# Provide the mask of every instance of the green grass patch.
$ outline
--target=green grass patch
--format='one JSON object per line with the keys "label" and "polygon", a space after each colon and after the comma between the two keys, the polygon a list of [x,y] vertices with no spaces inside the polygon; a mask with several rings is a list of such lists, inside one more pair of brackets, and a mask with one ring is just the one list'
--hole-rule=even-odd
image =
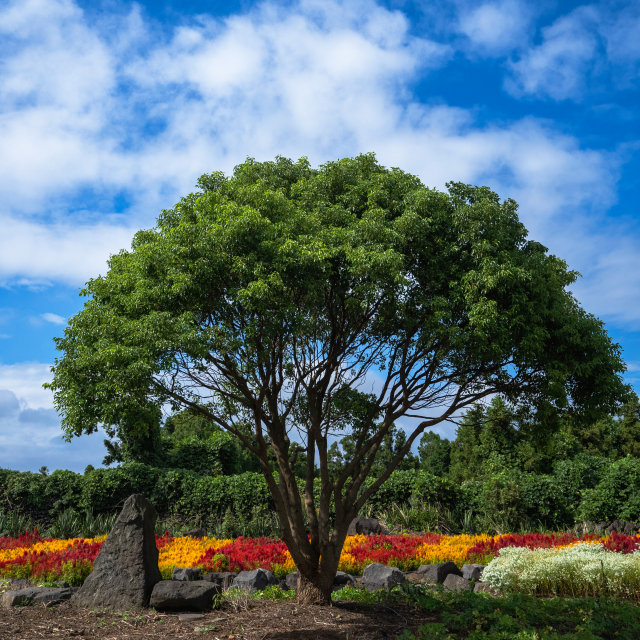
{"label": "green grass patch", "polygon": [[432,613],[440,618],[440,622],[427,624],[420,628],[415,635],[406,631],[398,637],[404,640],[450,640],[464,638],[476,640],[509,640],[513,639],[532,640],[594,640],[607,639],[632,640],[640,638],[640,606],[635,602],[614,597],[598,598],[555,598],[547,600],[521,594],[512,594],[497,598],[471,592],[451,593],[442,589],[430,590],[417,586],[406,586],[394,590],[397,596],[403,597],[425,611]]}
{"label": "green grass patch", "polygon": [[365,604],[373,604],[388,600],[398,600],[398,593],[395,591],[391,592],[384,590],[373,592],[360,588],[346,586],[341,589],[332,593],[332,600],[337,601],[350,601]]}
{"label": "green grass patch", "polygon": [[278,586],[268,586],[262,591],[255,591],[249,596],[251,599],[268,600],[293,600],[296,596],[296,591],[292,590],[284,591]]}

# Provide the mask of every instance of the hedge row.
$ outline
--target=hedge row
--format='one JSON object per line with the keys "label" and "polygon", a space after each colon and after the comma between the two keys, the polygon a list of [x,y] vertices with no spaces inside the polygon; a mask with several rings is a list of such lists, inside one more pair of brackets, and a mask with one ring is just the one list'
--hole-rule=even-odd
{"label": "hedge row", "polygon": [[616,519],[636,521],[640,518],[640,460],[629,456],[615,461],[582,454],[573,459],[558,462],[552,475],[539,475],[515,469],[504,469],[480,481],[467,482],[457,490],[456,508],[485,514],[495,521],[513,530],[525,522],[531,525],[541,524],[548,528],[558,529],[585,521],[601,522]]}
{"label": "hedge row", "polygon": [[[388,508],[392,503],[405,504],[414,498],[424,502],[441,504],[462,514],[469,512],[481,514],[514,530],[523,522],[542,524],[549,528],[561,528],[582,520],[599,521],[617,518],[632,521],[640,521],[640,460],[629,457],[612,462],[605,459],[583,455],[558,463],[553,475],[537,475],[510,468],[502,469],[483,479],[455,487],[447,480],[422,471],[396,471],[370,500],[369,505],[374,512]],[[88,510],[96,514],[116,511],[131,493],[142,493],[150,498],[159,514],[205,519],[220,519],[229,507],[236,515],[248,517],[255,510],[269,510],[274,506],[262,474],[249,472],[237,475],[201,475],[191,470],[154,467],[139,463],[128,463],[116,468],[93,470],[84,475],[61,470],[46,476],[0,469],[0,511],[9,510],[28,514],[36,521],[49,521],[69,507],[81,511]]]}
{"label": "hedge row", "polygon": [[[229,506],[236,515],[249,516],[254,509],[266,510],[273,509],[273,503],[262,474],[248,472],[240,475],[220,476],[203,476],[189,470],[158,468],[139,463],[129,463],[115,468],[95,469],[84,475],[62,470],[56,471],[49,476],[0,469],[0,500],[7,509],[28,514],[37,521],[48,521],[69,507],[79,511],[89,510],[95,514],[116,511],[132,493],[142,493],[150,499],[159,514],[206,518],[221,518]],[[405,504],[412,496],[424,501],[452,504],[456,494],[449,482],[425,472],[412,470],[395,472],[371,502],[373,509],[383,508],[393,502]]]}

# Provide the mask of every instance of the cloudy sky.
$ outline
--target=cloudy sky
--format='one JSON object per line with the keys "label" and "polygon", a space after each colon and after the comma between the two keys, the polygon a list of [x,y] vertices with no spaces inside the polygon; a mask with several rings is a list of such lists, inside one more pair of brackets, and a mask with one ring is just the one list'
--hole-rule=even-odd
{"label": "cloudy sky", "polygon": [[0,467],[28,470],[98,466],[104,454],[99,434],[63,444],[50,393],[41,388],[56,355],[52,338],[61,334],[67,318],[80,310],[79,286],[104,271],[107,257],[128,245],[135,230],[153,225],[156,215],[192,189],[201,173],[231,169],[247,157],[308,156],[313,164],[374,150],[381,163],[418,174],[426,185],[442,188],[449,179],[490,186],[502,196],[516,199],[531,237],[542,242],[584,276],[573,291],[585,308],[604,320],[612,337],[623,346],[629,369],[627,378],[640,391],[640,218],[637,205],[640,169],[640,4],[636,1],[595,3],[508,0],[376,1],[208,2],[201,0],[131,2],[83,0],[0,0],[0,427]]}

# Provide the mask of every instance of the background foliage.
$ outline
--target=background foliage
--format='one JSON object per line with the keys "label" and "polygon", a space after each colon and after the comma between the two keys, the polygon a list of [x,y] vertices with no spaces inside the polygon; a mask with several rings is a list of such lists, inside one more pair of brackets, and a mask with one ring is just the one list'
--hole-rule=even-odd
{"label": "background foliage", "polygon": [[[487,407],[476,406],[464,415],[453,442],[429,432],[420,440],[419,455],[408,458],[404,469],[395,472],[362,510],[367,515],[381,515],[389,527],[414,530],[510,531],[565,528],[582,521],[624,520],[640,521],[640,458],[635,444],[640,441],[640,410],[635,397],[616,414],[593,424],[583,425],[571,422],[535,426],[536,417],[519,415],[498,397]],[[0,470],[0,500],[3,511],[28,516],[20,522],[50,523],[70,509],[95,515],[114,513],[131,493],[141,492],[150,497],[161,517],[226,528],[227,532],[244,532],[243,522],[274,530],[272,517],[273,503],[257,464],[233,438],[199,419],[183,413],[166,421],[155,433],[155,448],[149,451],[137,446],[111,446],[122,459],[118,467],[95,469],[90,467],[83,475],[59,469],[49,475]],[[396,448],[404,435],[398,428],[383,444],[381,459]],[[300,464],[300,484],[306,461],[300,447],[291,447]],[[335,448],[334,465],[342,464],[340,449]]]}

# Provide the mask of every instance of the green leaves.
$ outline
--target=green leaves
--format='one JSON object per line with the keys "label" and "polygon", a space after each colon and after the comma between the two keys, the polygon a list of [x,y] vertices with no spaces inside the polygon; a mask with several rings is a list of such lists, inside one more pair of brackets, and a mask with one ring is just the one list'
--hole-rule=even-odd
{"label": "green leaves", "polygon": [[[383,477],[396,468],[419,434],[490,394],[500,393],[511,403],[525,403],[541,411],[597,416],[612,411],[627,391],[620,374],[624,369],[619,346],[611,342],[600,322],[581,309],[566,288],[577,276],[539,244],[528,240],[513,200],[501,200],[490,188],[451,183],[447,194],[425,187],[416,176],[380,166],[372,153],[311,168],[305,157],[296,162],[280,157],[271,162],[245,161],[228,178],[219,173],[201,176],[200,188],[160,215],[155,228],[137,233],[130,250],[111,257],[108,274],[87,283],[85,308],[71,320],[57,346],[60,352],[51,386],[67,438],[104,427],[111,436],[146,435],[158,424],[161,406],[194,410],[238,437],[259,458],[285,530],[295,531],[302,546],[308,544],[294,471],[288,452],[293,437],[306,447],[307,478],[313,478],[318,460],[322,488],[318,518],[309,479],[305,506],[314,544],[331,539],[327,510],[334,499],[337,513],[347,523],[368,496],[359,493],[394,422],[409,414],[419,420],[403,446],[385,461]],[[369,384],[373,377],[379,380],[368,412],[357,422],[341,420],[344,389]],[[334,479],[328,476],[329,435],[353,436],[353,456]],[[270,472],[269,448],[278,462],[278,479]],[[321,554],[319,549],[295,560],[303,563]],[[385,478],[370,486],[369,496]]]}

